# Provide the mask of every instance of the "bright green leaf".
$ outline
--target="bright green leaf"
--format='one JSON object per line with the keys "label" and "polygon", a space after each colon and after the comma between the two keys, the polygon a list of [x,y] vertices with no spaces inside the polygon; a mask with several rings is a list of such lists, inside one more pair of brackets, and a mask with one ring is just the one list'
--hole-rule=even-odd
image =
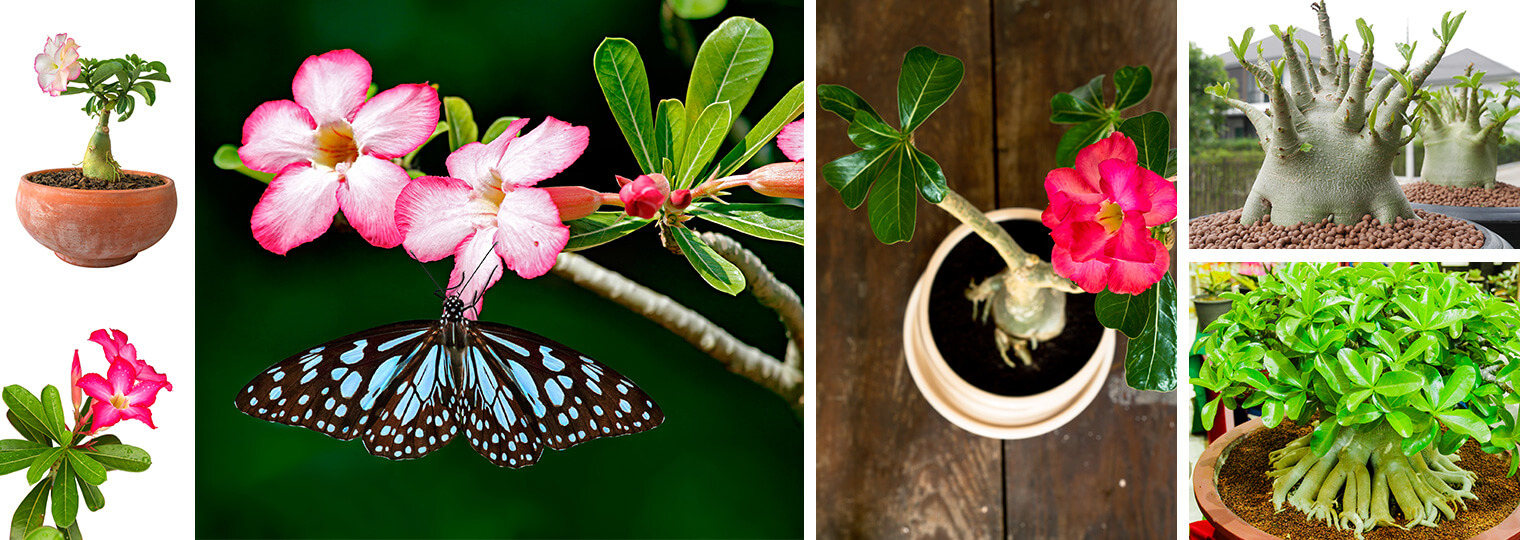
{"label": "bright green leaf", "polygon": [[677,226],[670,229],[676,243],[693,267],[708,283],[719,290],[734,296],[743,290],[746,284],[745,278],[738,268],[711,248],[693,231],[683,226]]}
{"label": "bright green leaf", "polygon": [[687,133],[687,120],[685,108],[679,100],[673,99],[667,99],[660,102],[655,113],[655,122],[654,126],[656,150],[662,161],[667,160],[674,162],[680,159],[680,154],[684,149]]}
{"label": "bright green leaf", "polygon": [[732,112],[727,121],[723,122],[718,131],[726,134],[732,120],[744,111],[770,62],[773,49],[772,36],[765,27],[753,19],[733,17],[726,20],[704,40],[694,61],[685,101],[689,125],[697,126],[699,117],[713,104],[727,102]]}
{"label": "bright green leaf", "polygon": [[69,428],[65,420],[65,414],[58,389],[52,385],[47,385],[43,390],[41,397],[44,415],[42,419],[45,426],[54,439],[60,442],[60,446],[68,446],[72,444],[74,435]]}
{"label": "bright green leaf", "polygon": [[578,251],[601,245],[631,233],[653,222],[652,220],[635,218],[626,215],[622,212],[597,212],[587,217],[566,222],[570,229],[570,237],[563,251]]}
{"label": "bright green leaf", "polygon": [[927,47],[919,46],[913,48],[905,55],[897,89],[901,123],[903,133],[911,133],[951,97],[960,84],[964,74],[964,65],[958,58],[938,53]]}
{"label": "bright green leaf", "polygon": [[827,111],[832,112],[848,122],[852,122],[856,116],[857,112],[862,111],[880,120],[880,115],[856,93],[845,87],[837,85],[820,84],[817,88],[817,98],[819,107]]}
{"label": "bright green leaf", "polygon": [[53,487],[51,495],[54,522],[61,527],[67,527],[74,523],[79,506],[79,500],[78,479],[67,461],[59,464],[58,472],[54,475]]}
{"label": "bright green leaf", "polygon": [[594,71],[602,92],[617,123],[643,172],[647,174],[658,172],[659,157],[656,148],[652,108],[647,74],[637,47],[627,40],[620,38],[607,38],[599,45],[594,54]]}
{"label": "bright green leaf", "polygon": [[1154,302],[1154,316],[1150,317],[1144,331],[1129,342],[1125,360],[1126,382],[1135,389],[1165,392],[1172,391],[1176,385],[1177,370],[1176,355],[1176,303],[1176,289],[1172,274],[1163,274],[1161,281],[1151,287],[1155,291]]}
{"label": "bright green leaf", "polygon": [[802,114],[804,102],[803,97],[804,83],[798,83],[758,122],[751,128],[742,141],[720,160],[717,169],[717,177],[725,177],[736,171],[771,140],[776,137],[785,126]]}
{"label": "bright green leaf", "polygon": [[442,99],[448,127],[448,138],[451,152],[457,150],[464,145],[478,141],[478,126],[474,120],[471,108],[463,98],[452,96],[447,96]]}
{"label": "bright green leaf", "polygon": [[45,517],[48,495],[51,488],[51,478],[37,484],[23,499],[13,515],[9,538],[13,540],[23,539],[27,533],[42,525]]}
{"label": "bright green leaf", "polygon": [[103,465],[79,451],[75,450],[69,450],[64,453],[71,468],[80,479],[90,484],[98,485],[107,480],[107,472]]}
{"label": "bright green leaf", "polygon": [[93,446],[93,450],[84,454],[107,468],[129,472],[141,472],[147,470],[151,465],[151,458],[146,451],[138,447],[122,444],[102,444],[98,443]]}
{"label": "bright green leaf", "polygon": [[672,185],[672,189],[687,189],[702,182],[706,178],[697,178],[703,172],[725,138],[732,118],[732,112],[729,102],[719,102],[707,106],[705,111],[690,126],[681,159],[677,162],[678,166],[676,177]]}
{"label": "bright green leaf", "polygon": [[690,215],[760,238],[788,242],[801,245],[804,239],[803,207],[791,204],[747,203],[726,204],[707,202],[700,202],[692,205],[687,211]]}
{"label": "bright green leaf", "polygon": [[710,18],[722,11],[726,5],[727,0],[668,0],[668,4],[675,13],[681,18],[691,20]]}
{"label": "bright green leaf", "polygon": [[520,134],[516,132],[509,134],[506,132],[516,120],[520,120],[520,117],[508,116],[497,118],[490,126],[480,140],[481,143],[488,144],[500,136],[507,135],[516,136]]}

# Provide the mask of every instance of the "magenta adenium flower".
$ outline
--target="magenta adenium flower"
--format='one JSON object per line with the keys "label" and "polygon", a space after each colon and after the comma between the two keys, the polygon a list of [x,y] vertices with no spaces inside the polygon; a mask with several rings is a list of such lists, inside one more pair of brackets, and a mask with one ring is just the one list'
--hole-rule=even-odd
{"label": "magenta adenium flower", "polygon": [[78,380],[77,387],[94,399],[91,409],[93,433],[113,425],[124,419],[137,419],[155,429],[149,408],[155,403],[157,392],[165,386],[163,382],[138,380],[136,371],[130,363],[122,358],[112,362],[106,377],[93,373],[85,375]]}
{"label": "magenta adenium flower", "polygon": [[68,82],[80,76],[81,72],[77,43],[64,32],[48,39],[43,52],[35,57],[34,68],[38,75],[38,82],[42,91],[57,97],[66,90]]}
{"label": "magenta adenium flower", "polygon": [[528,122],[527,118],[514,121],[502,135],[488,144],[472,143],[458,149],[445,161],[450,177],[419,177],[404,188],[396,202],[395,219],[403,238],[402,244],[412,257],[425,263],[454,255],[450,286],[466,285],[456,293],[467,302],[475,301],[475,309],[466,313],[475,319],[483,303],[483,293],[500,278],[504,266],[524,278],[535,278],[547,272],[568,241],[569,232],[549,191],[532,186],[563,171],[581,155],[588,144],[589,130],[549,117],[529,134],[516,136]]}
{"label": "magenta adenium flower", "polygon": [[1164,244],[1152,237],[1149,228],[1171,221],[1176,215],[1176,188],[1173,183],[1137,164],[1137,151],[1134,142],[1120,132],[1079,151],[1074,168],[1055,169],[1048,174],[1045,185],[1051,204],[1042,214],[1042,222],[1050,228],[1055,244],[1052,251],[1052,264],[1057,273],[1071,279],[1087,292],[1095,293],[1107,289],[1114,293],[1139,294],[1160,280],[1170,266],[1169,254]]}
{"label": "magenta adenium flower", "polygon": [[141,381],[162,382],[165,390],[172,391],[173,387],[167,380],[166,376],[158,372],[145,361],[137,359],[137,348],[128,342],[128,336],[120,330],[99,329],[91,333],[89,340],[101,346],[108,362],[123,360],[133,367],[136,379]]}
{"label": "magenta adenium flower", "polygon": [[251,169],[276,174],[253,212],[251,223],[254,235],[262,247],[280,255],[325,233],[339,209],[364,239],[375,246],[387,248],[400,244],[402,236],[395,223],[395,200],[411,179],[402,167],[388,160],[406,155],[426,142],[435,130],[440,114],[440,102],[436,90],[426,84],[402,84],[366,100],[372,72],[370,64],[353,50],[338,50],[305,59],[293,80],[294,100],[269,101],[259,106],[245,121],[240,158]]}
{"label": "magenta adenium flower", "polygon": [[652,218],[664,204],[668,195],[669,183],[662,174],[657,173],[650,175],[642,175],[631,181],[624,178],[618,177],[622,186],[619,192],[619,197],[624,206],[625,213],[630,216],[645,219]]}

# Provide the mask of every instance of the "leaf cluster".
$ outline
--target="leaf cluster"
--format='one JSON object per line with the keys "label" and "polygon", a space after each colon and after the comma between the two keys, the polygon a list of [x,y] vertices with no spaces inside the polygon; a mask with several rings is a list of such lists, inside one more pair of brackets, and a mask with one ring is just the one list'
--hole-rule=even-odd
{"label": "leaf cluster", "polygon": [[1086,84],[1070,91],[1056,94],[1051,100],[1051,123],[1072,125],[1058,143],[1056,160],[1059,167],[1073,167],[1078,151],[1117,131],[1122,132],[1134,140],[1140,151],[1140,165],[1166,177],[1174,176],[1176,167],[1175,151],[1170,150],[1170,125],[1164,114],[1155,111],[1125,120],[1121,112],[1138,104],[1148,96],[1152,88],[1152,75],[1148,66],[1122,66],[1113,75],[1115,94],[1112,102],[1105,102],[1103,82],[1105,75],[1097,75]]}
{"label": "leaf cluster", "polygon": [[80,59],[81,75],[73,80],[61,95],[90,94],[90,98],[82,110],[92,117],[113,111],[118,115],[118,121],[125,121],[134,114],[138,96],[150,107],[156,100],[156,87],[153,81],[170,82],[165,65],[158,61],[146,61],[134,54],[130,54],[123,58],[101,60],[84,58]]}
{"label": "leaf cluster", "polygon": [[1433,264],[1399,264],[1363,263],[1352,266],[1330,264],[1290,263],[1261,278],[1255,292],[1222,294],[1233,301],[1233,309],[1210,325],[1199,345],[1207,359],[1194,383],[1219,394],[1203,408],[1205,423],[1211,422],[1219,408],[1262,407],[1264,424],[1273,428],[1285,419],[1301,424],[1319,419],[1310,444],[1322,456],[1340,428],[1386,422],[1402,437],[1402,451],[1409,456],[1433,444],[1443,453],[1451,453],[1472,437],[1489,453],[1512,451],[1511,474],[1518,464],[1516,418],[1509,409],[1520,401],[1514,389],[1520,364],[1509,360],[1520,354],[1516,333],[1520,310],[1467,281],[1463,274],[1442,272]]}
{"label": "leaf cluster", "polygon": [[[14,513],[9,536],[11,540],[42,538],[81,538],[76,520],[81,499],[91,512],[104,507],[105,501],[99,486],[107,480],[107,471],[141,472],[149,468],[152,459],[144,449],[124,444],[114,434],[87,438],[90,427],[87,421],[71,430],[65,422],[65,414],[59,391],[52,385],[45,387],[40,398],[19,385],[4,387],[0,395],[7,409],[6,417],[23,438],[0,440],[0,475],[25,470],[27,483],[35,485]],[[50,498],[55,528],[42,526]],[[88,399],[82,408],[89,408]]]}

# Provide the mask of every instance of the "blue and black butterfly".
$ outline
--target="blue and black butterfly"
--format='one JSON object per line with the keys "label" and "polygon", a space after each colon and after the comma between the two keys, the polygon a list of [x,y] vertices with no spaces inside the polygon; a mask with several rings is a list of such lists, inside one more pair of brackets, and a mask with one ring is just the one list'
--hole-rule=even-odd
{"label": "blue and black butterfly", "polygon": [[456,296],[446,296],[442,319],[395,323],[345,336],[285,359],[254,378],[236,397],[237,408],[256,418],[308,428],[340,440],[363,437],[365,448],[373,455],[395,460],[420,458],[463,435],[477,452],[499,466],[521,468],[536,463],[544,447],[562,450],[592,439],[642,432],[660,425],[665,417],[657,404],[627,378],[564,345],[518,328],[465,318],[466,304]]}

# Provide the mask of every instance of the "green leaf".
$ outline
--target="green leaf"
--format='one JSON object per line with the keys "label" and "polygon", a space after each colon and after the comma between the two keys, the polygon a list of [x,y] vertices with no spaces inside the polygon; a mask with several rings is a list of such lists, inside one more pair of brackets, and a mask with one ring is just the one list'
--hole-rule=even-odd
{"label": "green leaf", "polygon": [[[439,121],[435,127],[434,131],[423,143],[403,157],[401,163],[403,167],[410,169],[418,154],[439,135],[448,132],[448,123],[445,121]],[[409,174],[411,174],[414,179],[421,175],[416,173],[421,171],[409,170]],[[224,145],[223,148],[225,148],[232,145]],[[266,184],[269,180],[264,180]]]}
{"label": "green leaf", "polygon": [[[510,128],[511,124],[521,118],[512,116],[505,116],[497,119],[490,125],[480,140],[483,144],[488,144],[503,135],[507,135],[506,130]],[[509,135],[517,136],[520,133],[513,133]]]}
{"label": "green leaf", "polygon": [[817,86],[817,96],[818,106],[827,111],[832,112],[848,122],[853,122],[858,112],[863,111],[880,121],[881,117],[872,107],[857,94],[845,86],[822,84]]}
{"label": "green leaf", "polygon": [[14,411],[7,411],[6,416],[9,421],[26,440],[46,446],[50,446],[52,442],[44,430],[32,427],[21,420]]}
{"label": "green leaf", "polygon": [[669,160],[673,163],[680,159],[687,136],[687,120],[685,108],[679,100],[673,99],[667,99],[660,102],[655,114],[654,135],[656,151],[661,160]]}
{"label": "green leaf", "polygon": [[50,446],[29,440],[2,440],[0,444],[0,475],[6,474],[28,468],[38,456],[50,450]]}
{"label": "green leaf", "polygon": [[1338,423],[1326,420],[1320,423],[1311,434],[1310,441],[1310,446],[1315,455],[1322,456],[1326,454],[1333,444],[1340,427]]}
{"label": "green leaf", "polygon": [[908,153],[905,144],[899,144],[891,153],[895,158],[889,159],[883,166],[870,191],[868,202],[869,221],[874,234],[882,243],[889,244],[912,240],[916,218],[917,193],[909,160],[903,155]]}
{"label": "green leaf", "polygon": [[41,401],[29,391],[18,385],[12,385],[4,388],[3,392],[0,392],[0,398],[15,417],[11,422],[15,423],[18,421],[34,431],[46,434],[51,439],[51,432],[42,419],[45,415]]}
{"label": "green leaf", "polygon": [[1263,415],[1262,416],[1263,424],[1268,428],[1275,428],[1281,421],[1285,412],[1283,403],[1275,400],[1269,400],[1262,404]]}
{"label": "green leaf", "polygon": [[901,133],[876,117],[866,114],[857,113],[857,118],[848,126],[847,134],[854,144],[863,149],[874,149],[898,144],[907,139]]}
{"label": "green leaf", "polygon": [[54,476],[52,495],[52,508],[54,521],[58,526],[67,527],[74,523],[79,506],[79,499],[78,480],[69,463],[65,462],[60,464],[58,471]]}
{"label": "green leaf", "polygon": [[1402,452],[1406,456],[1411,456],[1419,452],[1429,445],[1435,438],[1439,432],[1439,424],[1435,422],[1431,422],[1429,428],[1417,434],[1413,437],[1406,438],[1400,443]]}
{"label": "green leaf", "polygon": [[704,180],[698,178],[709,163],[726,136],[732,117],[732,110],[728,102],[718,102],[708,106],[690,127],[682,157],[678,162],[677,174],[672,184],[672,189],[687,189]]}
{"label": "green leaf", "polygon": [[1459,403],[1467,399],[1476,381],[1476,373],[1473,367],[1469,365],[1462,365],[1455,368],[1452,374],[1446,378],[1445,383],[1439,392],[1437,402],[1433,404],[1438,411],[1442,411],[1454,408]]}
{"label": "green leaf", "polygon": [[14,514],[9,536],[11,540],[19,540],[24,538],[27,533],[42,525],[45,516],[48,494],[51,487],[51,478],[37,484],[23,499]]}
{"label": "green leaf", "polygon": [[1402,396],[1420,390],[1424,385],[1424,380],[1417,373],[1406,371],[1391,371],[1381,375],[1377,380],[1373,388],[1379,395],[1393,397]]}
{"label": "green leaf", "polygon": [[1059,142],[1057,149],[1057,166],[1062,167],[1070,167],[1074,165],[1076,156],[1079,151],[1111,133],[1111,126],[1106,120],[1093,120],[1088,122],[1080,123],[1068,129]]}
{"label": "green leaf", "polygon": [[920,46],[912,48],[905,56],[899,79],[897,91],[902,133],[911,133],[951,97],[964,77],[964,65],[958,58],[941,54],[927,47]]}
{"label": "green leaf", "polygon": [[29,466],[27,474],[27,484],[33,484],[43,479],[55,464],[60,460],[65,449],[61,447],[55,447],[38,455]]}
{"label": "green leaf", "polygon": [[1400,363],[1406,363],[1415,360],[1423,356],[1436,342],[1435,338],[1429,335],[1422,335],[1412,343],[1400,356]]}
{"label": "green leaf", "polygon": [[41,527],[31,531],[25,535],[24,540],[69,540],[57,528],[51,527]]}
{"label": "green leaf", "polygon": [[[113,59],[104,61],[97,65],[95,69],[91,74],[89,78],[89,85],[96,86],[109,79],[114,76],[120,75],[124,71],[124,67],[118,60]],[[152,79],[149,77],[142,77],[146,79]]]}
{"label": "green leaf", "polygon": [[744,111],[770,62],[773,49],[772,37],[765,27],[753,19],[733,17],[726,20],[704,40],[694,61],[685,101],[689,125],[698,125],[699,114],[705,114],[709,106],[726,101],[732,113],[717,131],[726,134],[733,119]]}
{"label": "green leaf", "polygon": [[1384,415],[1391,427],[1403,437],[1410,437],[1414,435],[1414,429],[1413,422],[1407,414],[1401,411],[1392,411]]}
{"label": "green leaf", "polygon": [[915,185],[920,193],[928,202],[937,204],[943,201],[948,189],[947,180],[940,166],[929,156],[911,145],[907,145],[911,152],[906,156],[909,158]]}
{"label": "green leaf", "polygon": [[1098,121],[1107,124],[1109,116],[1103,103],[1102,81],[1105,75],[1098,75],[1082,86],[1069,93],[1059,93],[1052,97],[1051,103],[1052,113],[1050,121],[1057,124],[1084,123]]}
{"label": "green leaf", "polygon": [[147,105],[152,106],[156,100],[156,87],[150,82],[144,80],[133,85],[131,90],[140,94],[144,99]]}
{"label": "green leaf", "polygon": [[138,447],[122,444],[98,444],[93,445],[93,451],[88,451],[84,454],[108,468],[130,472],[141,472],[147,470],[151,465],[151,458],[146,451]]}
{"label": "green leaf", "polygon": [[1147,292],[1154,291],[1154,316],[1150,317],[1144,331],[1129,342],[1125,360],[1126,382],[1134,389],[1168,392],[1175,388],[1177,375],[1176,352],[1176,288],[1172,275],[1168,273]]}
{"label": "green leaf", "polygon": [[1114,75],[1113,81],[1116,88],[1115,110],[1123,110],[1139,103],[1150,93],[1152,85],[1152,75],[1149,67],[1142,65],[1120,67]]}
{"label": "green leaf", "polygon": [[697,271],[714,288],[735,296],[744,289],[746,283],[742,272],[735,266],[712,249],[693,231],[683,226],[676,226],[669,229],[682,252]]}
{"label": "green leaf", "polygon": [[857,208],[865,201],[873,183],[887,170],[887,165],[896,160],[900,145],[869,150],[865,150],[847,155],[825,165],[822,169],[823,177],[828,184],[839,192],[844,203],[851,209]]}
{"label": "green leaf", "polygon": [[727,204],[708,202],[700,202],[692,205],[687,211],[690,215],[725,226],[739,232],[766,239],[788,242],[801,245],[804,240],[804,207],[790,204],[746,203]]}
{"label": "green leaf", "polygon": [[87,483],[81,483],[80,486],[83,499],[87,508],[92,512],[100,510],[104,506],[105,502],[103,494],[98,486]]}
{"label": "green leaf", "polygon": [[691,20],[709,18],[721,12],[726,5],[727,0],[668,0],[668,4],[679,18]]}
{"label": "green leaf", "polygon": [[170,78],[166,73],[158,72],[153,73],[146,73],[139,76],[139,80],[148,80],[164,82],[171,82]]}
{"label": "green leaf", "polygon": [[1370,368],[1360,354],[1351,349],[1339,349],[1337,356],[1343,371],[1352,383],[1362,387],[1371,387],[1374,382],[1373,375]]}
{"label": "green leaf", "polygon": [[594,54],[594,71],[603,94],[618,125],[643,172],[647,174],[657,173],[659,164],[648,79],[642,59],[636,46],[626,39],[618,38],[607,38],[599,45]]}
{"label": "green leaf", "polygon": [[67,450],[65,454],[70,467],[79,478],[89,484],[99,485],[107,480],[107,472],[103,465],[78,450]]}
{"label": "green leaf", "polygon": [[54,439],[60,442],[60,446],[68,446],[72,444],[74,435],[67,426],[64,417],[64,412],[59,391],[54,385],[47,385],[42,392],[42,402],[44,415],[42,419],[46,428]]}
{"label": "green leaf", "polygon": [[1472,437],[1481,442],[1487,442],[1491,437],[1491,432],[1488,425],[1469,410],[1463,409],[1439,412],[1434,415],[1443,424],[1455,432]]}
{"label": "green leaf", "polygon": [[804,83],[798,83],[758,122],[751,128],[742,141],[719,161],[716,175],[721,178],[732,174],[752,157],[771,140],[776,137],[785,126],[802,114],[804,103],[803,96]]}
{"label": "green leaf", "polygon": [[563,251],[578,251],[601,245],[631,233],[653,222],[652,220],[635,218],[628,216],[621,212],[597,212],[587,217],[566,222],[570,229],[570,237]]}
{"label": "green leaf", "polygon": [[1155,302],[1155,288],[1153,287],[1137,295],[1116,293],[1106,290],[1100,292],[1096,295],[1094,313],[1103,326],[1120,331],[1132,339],[1138,337],[1145,329],[1154,310]]}
{"label": "green leaf", "polygon": [[466,101],[462,98],[454,96],[445,96],[443,100],[446,121],[448,125],[448,137],[451,153],[468,144],[478,141],[478,127],[473,118],[472,110]]}
{"label": "green leaf", "polygon": [[245,166],[239,157],[236,145],[224,144],[217,151],[213,158],[214,164],[221,169],[236,171],[267,184],[273,179],[276,175],[253,170]]}
{"label": "green leaf", "polygon": [[1120,125],[1119,130],[1135,142],[1138,153],[1138,164],[1143,167],[1160,175],[1166,172],[1168,151],[1170,147],[1170,128],[1168,119],[1163,113],[1154,111],[1125,121]]}

